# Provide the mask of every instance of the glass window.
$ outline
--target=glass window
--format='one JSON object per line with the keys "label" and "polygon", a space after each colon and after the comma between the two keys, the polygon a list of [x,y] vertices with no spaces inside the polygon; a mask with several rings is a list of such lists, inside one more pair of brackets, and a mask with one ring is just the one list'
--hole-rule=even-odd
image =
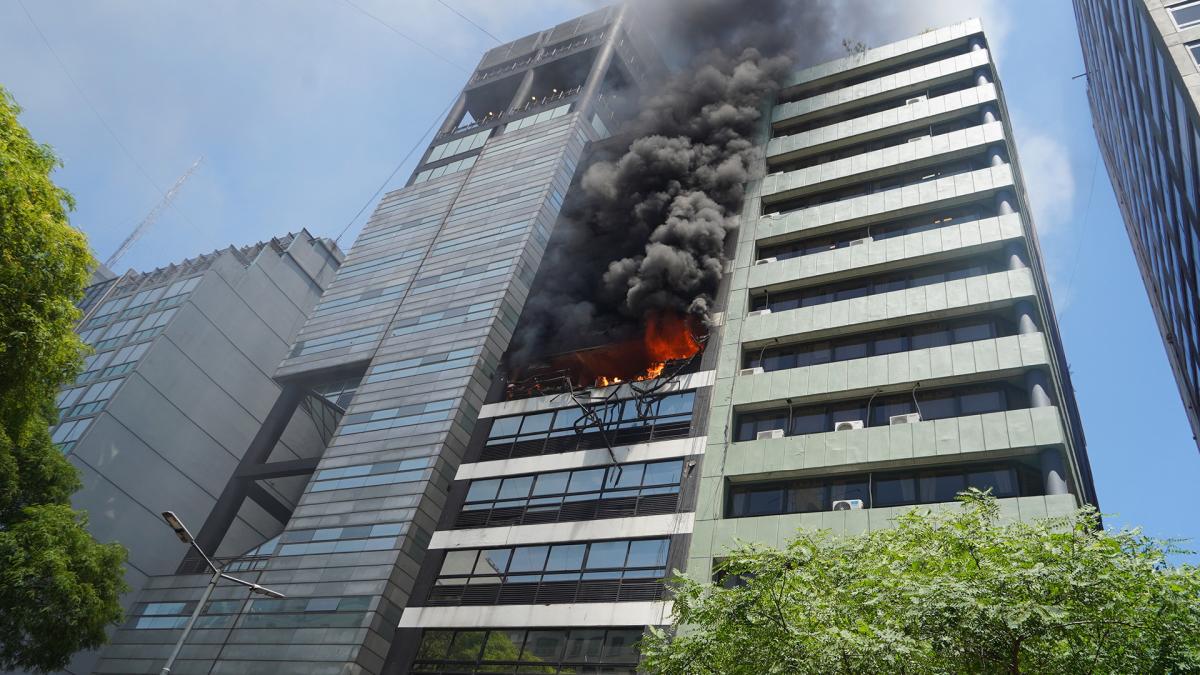
{"label": "glass window", "polygon": [[958,494],[966,489],[966,477],[960,473],[924,476],[920,480],[921,498],[922,502],[949,502],[954,501]]}
{"label": "glass window", "polygon": [[1177,27],[1181,29],[1200,24],[1200,2],[1186,2],[1168,8],[1171,15]]}
{"label": "glass window", "polygon": [[876,481],[874,499],[872,506],[881,507],[915,503],[917,495],[916,484],[916,479],[911,477],[896,477]]}
{"label": "glass window", "polygon": [[508,478],[504,479],[498,495],[498,499],[511,499],[524,498],[528,496],[533,482],[533,478],[528,476],[522,477]]}
{"label": "glass window", "polygon": [[682,461],[675,461],[659,462],[646,465],[644,483],[648,485],[675,484],[680,481],[682,464]]}
{"label": "glass window", "polygon": [[662,567],[666,566],[669,544],[669,540],[665,539],[637,541],[630,542],[627,567]]}
{"label": "glass window", "polygon": [[582,470],[572,472],[569,487],[569,492],[574,493],[599,491],[602,487],[605,471],[604,469],[594,469],[590,470]]}
{"label": "glass window", "polygon": [[587,569],[620,568],[624,566],[629,543],[628,541],[615,541],[613,542],[599,542],[591,544],[587,559]]}
{"label": "glass window", "polygon": [[1194,41],[1188,43],[1185,45],[1195,64],[1200,66],[1200,41]]}
{"label": "glass window", "polygon": [[574,544],[572,545],[556,545],[551,547],[548,560],[545,567],[546,571],[567,570],[577,570],[582,568],[586,544]]}
{"label": "glass window", "polygon": [[496,498],[501,481],[498,479],[472,481],[466,499],[468,501],[476,501],[491,500]]}
{"label": "glass window", "polygon": [[533,572],[540,571],[544,568],[549,548],[546,546],[525,546],[514,549],[509,567],[509,572]]}
{"label": "glass window", "polygon": [[567,486],[571,474],[568,472],[556,472],[537,476],[533,491],[533,495],[538,495],[561,494],[567,492]]}
{"label": "glass window", "polygon": [[1004,410],[1006,406],[1003,393],[998,390],[983,390],[964,393],[960,398],[961,410],[962,415],[980,414]]}

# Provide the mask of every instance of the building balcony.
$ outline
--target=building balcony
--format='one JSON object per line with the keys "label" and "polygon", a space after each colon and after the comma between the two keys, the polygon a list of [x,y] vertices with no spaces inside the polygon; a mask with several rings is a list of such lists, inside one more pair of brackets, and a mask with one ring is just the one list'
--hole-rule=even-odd
{"label": "building balcony", "polygon": [[[713,562],[741,544],[756,543],[774,547],[783,547],[801,530],[829,530],[835,535],[850,535],[894,527],[896,517],[915,507],[903,506],[845,511],[834,511],[728,519],[709,519],[697,521],[687,571],[688,576],[699,581],[712,581]],[[998,500],[1002,520],[1010,521],[1028,521],[1038,518],[1064,516],[1073,512],[1078,506],[1078,497],[1069,494],[1010,498]],[[955,502],[917,507],[937,510],[959,508]]]}
{"label": "building balcony", "polygon": [[769,164],[777,164],[823,153],[835,148],[907,131],[919,131],[953,118],[973,114],[986,104],[998,101],[995,84],[986,84],[919,101],[903,106],[851,119],[803,132],[772,138],[767,145],[766,157]]}
{"label": "building balcony", "polygon": [[1049,366],[1049,351],[1042,333],[1030,333],[916,350],[735,377],[730,403],[742,411],[782,405],[789,400],[798,406],[835,395],[841,397],[858,395],[869,396],[880,389],[899,390],[918,381],[924,389],[986,379],[996,380],[1020,374],[1029,368]]}
{"label": "building balcony", "polygon": [[[932,230],[907,234],[877,241],[869,240],[862,244],[771,262],[758,262],[749,266],[746,285],[750,289],[768,288],[774,291],[892,270],[904,266],[913,266],[961,257],[974,256],[1001,248],[1007,242],[1021,239],[1024,235],[1020,214],[1015,213],[958,223],[952,222]],[[750,264],[740,260],[740,265]]]}
{"label": "building balcony", "polygon": [[924,167],[930,167],[982,154],[989,146],[1005,142],[1002,122],[993,122],[934,136],[925,136],[903,144],[872,151],[801,169],[770,174],[763,179],[760,193],[764,201],[775,203],[859,183],[870,181]]}
{"label": "building balcony", "polygon": [[838,230],[903,218],[938,208],[952,207],[984,199],[1003,189],[1011,189],[1014,184],[1012,169],[1007,163],[995,166],[831,202],[787,212],[759,217],[754,236],[761,243],[773,243],[801,232],[812,236]]}
{"label": "building balcony", "polygon": [[[776,339],[790,340],[802,335],[815,339],[827,335],[880,328],[918,321],[933,320],[1007,306],[1019,299],[1034,298],[1036,294],[1031,269],[1018,269],[827,303],[780,312],[744,317],[739,335],[734,329],[726,332],[747,347],[764,345]],[[742,308],[730,306],[731,313]]]}
{"label": "building balcony", "polygon": [[784,93],[818,85],[828,81],[835,81],[839,76],[852,72],[857,73],[885,68],[895,63],[919,58],[956,43],[963,43],[973,36],[982,36],[983,30],[980,20],[973,18],[953,25],[925,32],[907,39],[867,50],[860,54],[855,54],[800,70],[784,83]]}
{"label": "building balcony", "polygon": [[876,102],[888,97],[918,92],[947,83],[970,74],[976,69],[990,65],[990,56],[988,50],[980,49],[919,66],[903,71],[795,101],[780,104],[772,110],[771,123],[777,126],[814,113],[831,114]]}

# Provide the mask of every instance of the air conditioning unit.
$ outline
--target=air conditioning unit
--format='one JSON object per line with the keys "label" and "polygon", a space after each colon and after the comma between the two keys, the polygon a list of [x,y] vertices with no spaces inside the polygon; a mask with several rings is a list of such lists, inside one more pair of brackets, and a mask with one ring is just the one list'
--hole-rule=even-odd
{"label": "air conditioning unit", "polygon": [[765,373],[763,367],[752,367],[750,368],[744,368],[739,370],[738,373],[739,376],[745,376],[759,374]]}
{"label": "air conditioning unit", "polygon": [[766,214],[765,218],[766,217],[772,219],[776,218],[781,217],[781,213],[777,211]]}
{"label": "air conditioning unit", "polygon": [[864,508],[864,504],[863,500],[857,499],[847,499],[843,500],[835,500],[832,504],[832,510],[835,511],[860,510]]}
{"label": "air conditioning unit", "polygon": [[834,431],[843,431],[863,429],[865,425],[863,420],[849,420],[835,423]]}
{"label": "air conditioning unit", "polygon": [[927,95],[921,95],[914,97],[906,99],[905,105],[910,105],[921,102],[927,100]]}
{"label": "air conditioning unit", "polygon": [[872,237],[866,237],[853,240],[849,242],[849,246],[855,246],[867,244],[872,241]]}
{"label": "air conditioning unit", "polygon": [[756,435],[756,440],[778,439],[784,437],[784,430],[780,429],[772,429],[758,432]]}
{"label": "air conditioning unit", "polygon": [[755,310],[748,313],[747,317],[753,317],[767,315],[771,314],[772,312],[770,308],[759,310]]}
{"label": "air conditioning unit", "polygon": [[919,422],[921,421],[921,417],[919,413],[911,413],[907,414],[889,416],[889,425],[909,424]]}
{"label": "air conditioning unit", "polygon": [[777,257],[769,257],[765,258],[756,260],[755,265],[759,265],[777,262]]}

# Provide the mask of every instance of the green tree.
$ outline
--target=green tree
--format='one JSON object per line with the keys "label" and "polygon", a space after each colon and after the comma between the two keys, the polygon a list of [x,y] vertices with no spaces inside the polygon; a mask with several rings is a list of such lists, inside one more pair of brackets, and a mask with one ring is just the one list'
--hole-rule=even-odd
{"label": "green tree", "polygon": [[72,329],[79,316],[74,303],[81,295],[92,261],[83,235],[68,224],[67,211],[74,205],[68,193],[51,182],[50,173],[60,163],[49,147],[37,144],[18,120],[20,109],[6,91],[0,88],[0,669],[56,670],[64,667],[74,652],[104,644],[106,626],[121,621],[120,593],[126,588],[121,573],[126,551],[117,544],[99,545],[85,529],[86,516],[71,509],[68,498],[80,485],[74,468],[50,440],[49,428],[56,420],[54,398],[60,385],[76,375],[85,348]]}
{"label": "green tree", "polygon": [[974,490],[961,496],[962,507],[935,511],[914,509],[897,518],[894,528],[841,538],[828,532],[802,532],[782,550],[749,545],[732,552],[720,570],[738,583],[712,585],[679,578],[674,610],[679,632],[656,630],[642,642],[648,671],[662,673],[1200,673],[1200,568],[1168,565],[1169,543],[1151,540],[1137,531],[1103,531],[1095,510],[1083,508],[1071,516],[1030,522],[1003,522],[996,499]]}

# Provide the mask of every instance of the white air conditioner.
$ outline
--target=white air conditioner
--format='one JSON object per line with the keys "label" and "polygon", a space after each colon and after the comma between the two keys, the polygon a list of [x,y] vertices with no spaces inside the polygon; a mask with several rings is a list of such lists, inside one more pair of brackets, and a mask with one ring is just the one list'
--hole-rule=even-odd
{"label": "white air conditioner", "polygon": [[849,242],[849,246],[855,246],[867,244],[872,241],[872,237],[866,237],[853,240]]}
{"label": "white air conditioner", "polygon": [[765,217],[773,219],[780,217],[781,217],[781,213],[777,211],[775,212],[767,213]]}
{"label": "white air conditioner", "polygon": [[767,315],[771,314],[772,312],[770,308],[759,310],[755,310],[748,313],[747,317],[753,317]]}
{"label": "white air conditioner", "polygon": [[832,511],[860,510],[864,508],[864,504],[863,500],[857,499],[846,499],[842,500],[836,500],[832,502]]}
{"label": "white air conditioner", "polygon": [[927,95],[921,95],[916,97],[908,98],[904,104],[909,105],[921,102],[927,100]]}
{"label": "white air conditioner", "polygon": [[848,420],[835,423],[834,431],[840,431],[857,430],[865,428],[864,421],[860,420]]}
{"label": "white air conditioner", "polygon": [[738,373],[739,376],[745,376],[759,374],[765,373],[763,367],[752,367],[750,368],[744,368],[739,370]]}
{"label": "white air conditioner", "polygon": [[919,422],[921,421],[921,417],[919,413],[911,413],[907,414],[889,416],[889,425],[909,424]]}
{"label": "white air conditioner", "polygon": [[756,440],[777,439],[784,437],[784,430],[780,429],[772,429],[758,432],[756,435]]}
{"label": "white air conditioner", "polygon": [[756,260],[755,265],[759,265],[777,262],[777,257],[769,257],[765,258]]}

